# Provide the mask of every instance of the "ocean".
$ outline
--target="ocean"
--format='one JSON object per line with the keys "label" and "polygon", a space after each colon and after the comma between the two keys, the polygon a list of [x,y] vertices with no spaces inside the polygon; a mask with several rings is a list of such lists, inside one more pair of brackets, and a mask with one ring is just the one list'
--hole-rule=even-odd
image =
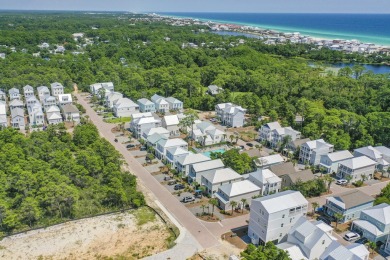
{"label": "ocean", "polygon": [[171,13],[159,13],[165,15],[179,17],[195,18],[204,21],[212,21],[224,23],[229,23],[242,25],[255,26],[265,29],[269,29],[282,32],[299,32],[303,35],[308,35],[313,37],[329,39],[342,39],[349,40],[356,39],[366,43],[374,43],[378,45],[383,45],[390,46],[390,14],[309,14],[253,13]]}

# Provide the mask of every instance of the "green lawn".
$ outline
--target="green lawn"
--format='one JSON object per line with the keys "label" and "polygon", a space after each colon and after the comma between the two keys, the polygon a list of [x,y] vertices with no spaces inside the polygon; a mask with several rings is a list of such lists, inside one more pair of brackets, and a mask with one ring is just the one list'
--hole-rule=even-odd
{"label": "green lawn", "polygon": [[131,118],[129,117],[123,117],[121,118],[116,118],[108,119],[104,119],[105,122],[110,123],[123,123],[130,122],[131,120]]}

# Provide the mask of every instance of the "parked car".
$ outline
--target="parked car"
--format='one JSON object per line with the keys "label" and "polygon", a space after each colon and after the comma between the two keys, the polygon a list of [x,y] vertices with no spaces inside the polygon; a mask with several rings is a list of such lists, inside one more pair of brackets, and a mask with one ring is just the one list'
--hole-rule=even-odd
{"label": "parked car", "polygon": [[364,237],[361,238],[355,241],[356,242],[354,243],[365,244],[368,242],[368,239]]}
{"label": "parked car", "polygon": [[137,147],[133,144],[128,144],[126,147],[128,149]]}
{"label": "parked car", "polygon": [[203,194],[202,196],[202,190],[195,190],[194,194],[195,198],[202,198]]}
{"label": "parked car", "polygon": [[195,201],[195,198],[191,196],[187,196],[183,198],[182,201],[184,203]]}
{"label": "parked car", "polygon": [[177,184],[174,186],[174,190],[180,190],[185,188],[186,187],[182,184]]}
{"label": "parked car", "polygon": [[114,142],[118,142],[118,138],[117,140],[115,137]]}
{"label": "parked car", "polygon": [[[168,184],[169,185],[171,186],[177,184],[177,181],[175,180],[171,180],[173,181],[169,181]],[[165,179],[165,178],[164,177],[164,179]]]}
{"label": "parked car", "polygon": [[254,144],[252,143],[247,143],[245,144],[249,147],[254,147]]}
{"label": "parked car", "polygon": [[321,221],[329,225],[331,225],[331,220],[323,216],[319,216],[318,218],[317,216],[317,220]]}
{"label": "parked car", "polygon": [[172,177],[168,176],[166,176],[165,178],[164,176],[164,181],[167,181],[172,180]]}
{"label": "parked car", "polygon": [[141,146],[140,149],[140,151],[146,151],[147,149],[147,147],[145,146]]}
{"label": "parked car", "polygon": [[336,184],[339,185],[345,185],[349,182],[348,181],[344,179],[340,179],[336,181]]}
{"label": "parked car", "polygon": [[346,234],[345,233],[344,238],[345,240],[350,241],[356,240],[360,238],[360,235],[354,232],[350,232]]}

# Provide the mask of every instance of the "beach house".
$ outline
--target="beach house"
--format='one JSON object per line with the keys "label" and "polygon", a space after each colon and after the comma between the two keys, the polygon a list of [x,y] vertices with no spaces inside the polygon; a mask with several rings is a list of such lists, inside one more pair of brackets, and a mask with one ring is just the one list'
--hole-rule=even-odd
{"label": "beach house", "polygon": [[244,126],[245,120],[246,109],[242,108],[241,106],[235,105],[231,103],[223,103],[221,104],[217,104],[215,107],[216,115],[219,120],[221,124],[230,127],[240,127]]}
{"label": "beach house", "polygon": [[229,184],[243,180],[243,177],[239,174],[230,168],[222,168],[220,169],[216,169],[202,175],[200,184],[206,188],[206,193],[210,195],[210,196],[217,192],[219,187],[223,186],[221,185]]}
{"label": "beach house", "polygon": [[352,182],[353,181],[354,182],[359,180],[363,180],[372,179],[375,171],[376,162],[366,156],[362,156],[358,157],[355,157],[341,161],[340,160],[336,176],[339,178],[344,179],[349,178],[346,176],[350,176]]}
{"label": "beach house", "polygon": [[34,96],[34,90],[32,86],[28,85],[27,85],[23,87],[23,91],[25,99],[27,100],[29,97]]}
{"label": "beach house", "polygon": [[155,104],[151,101],[149,99],[143,98],[137,100],[137,105],[138,103],[140,112],[144,113],[145,112],[156,112]]}
{"label": "beach house", "polygon": [[342,161],[353,158],[353,156],[349,151],[345,150],[341,151],[339,151],[327,154],[321,155],[320,158],[320,162],[319,166],[325,168],[327,173],[336,173],[338,169],[339,163]]}
{"label": "beach house", "polygon": [[299,162],[316,166],[320,164],[320,159],[322,155],[328,154],[333,152],[334,151],[334,147],[333,145],[326,142],[322,139],[318,139],[318,140],[309,141],[301,145],[299,157]]}

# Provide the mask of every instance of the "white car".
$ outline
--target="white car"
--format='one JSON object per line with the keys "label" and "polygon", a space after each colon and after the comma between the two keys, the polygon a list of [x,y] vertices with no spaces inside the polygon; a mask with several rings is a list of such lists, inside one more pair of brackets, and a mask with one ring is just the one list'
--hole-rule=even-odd
{"label": "white car", "polygon": [[344,179],[340,179],[336,181],[336,184],[341,185],[345,185],[349,182],[348,181]]}
{"label": "white car", "polygon": [[345,240],[350,241],[356,240],[360,238],[360,235],[356,233],[352,232],[350,232],[346,234],[345,233],[344,238]]}

